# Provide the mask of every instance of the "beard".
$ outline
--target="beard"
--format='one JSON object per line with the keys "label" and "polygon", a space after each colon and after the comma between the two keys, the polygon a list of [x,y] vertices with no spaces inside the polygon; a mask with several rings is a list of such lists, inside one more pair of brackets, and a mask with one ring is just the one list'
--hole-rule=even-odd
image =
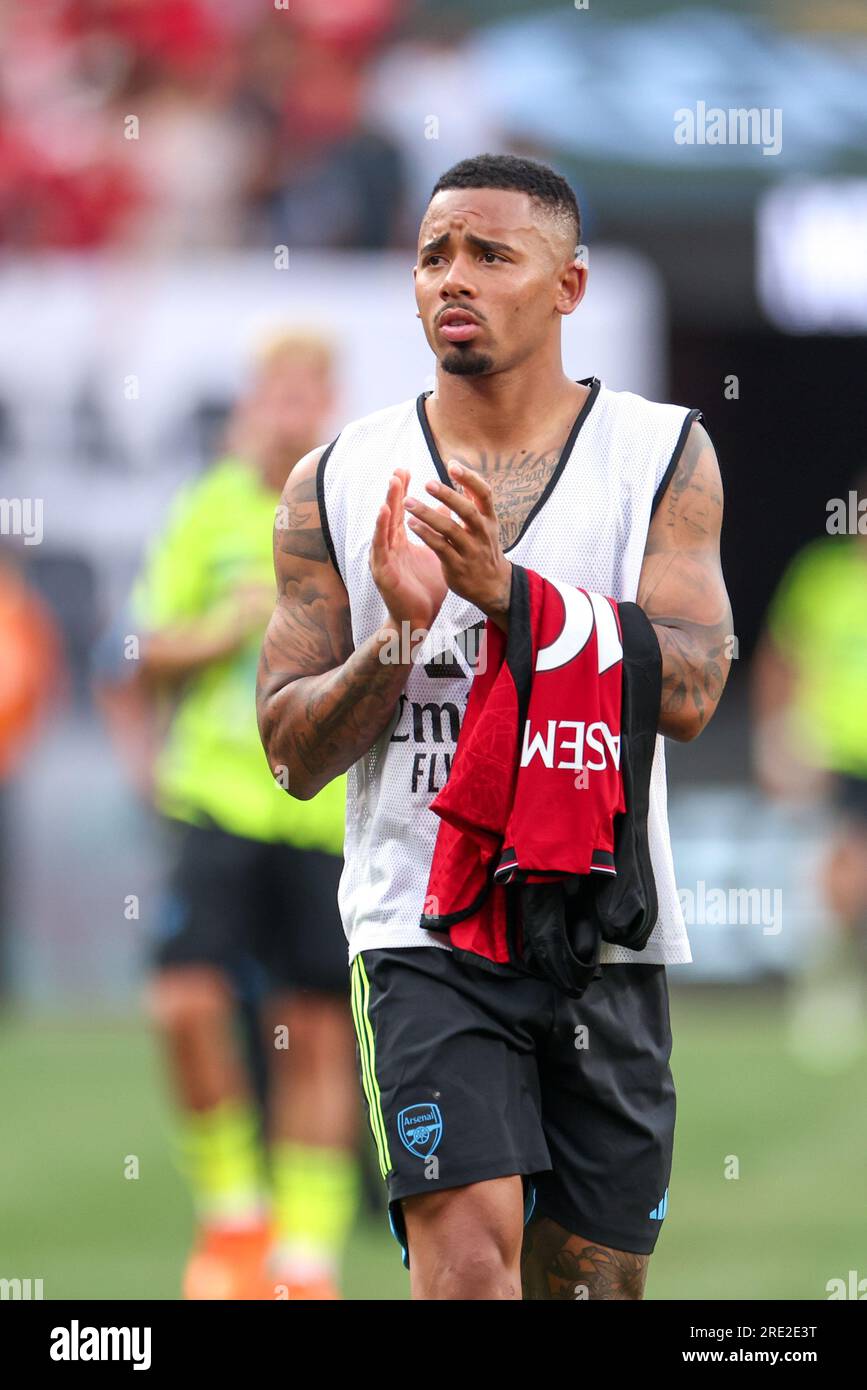
{"label": "beard", "polygon": [[463,348],[453,347],[442,358],[440,364],[443,371],[449,374],[471,376],[484,374],[490,372],[494,365],[492,357],[486,353],[474,350],[469,346]]}

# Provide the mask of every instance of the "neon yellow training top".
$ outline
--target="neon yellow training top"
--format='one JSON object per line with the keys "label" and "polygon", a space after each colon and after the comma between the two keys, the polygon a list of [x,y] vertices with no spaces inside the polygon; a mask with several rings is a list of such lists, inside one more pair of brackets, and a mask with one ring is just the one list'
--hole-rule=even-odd
{"label": "neon yellow training top", "polygon": [[[167,738],[156,766],[156,802],[163,814],[192,823],[213,821],[231,834],[342,854],[345,816],[345,777],[340,776],[308,802],[292,798],[272,776],[259,736],[255,708],[255,680],[265,623],[233,655],[192,674],[181,688]],[[279,495],[265,485],[256,471],[236,458],[224,458],[176,497],[166,530],[154,547],[132,594],[132,618],[145,632],[211,614],[242,584],[274,584],[272,532]]]}
{"label": "neon yellow training top", "polygon": [[810,543],[792,560],[771,603],[767,622],[774,642],[797,671],[797,688],[792,715],[792,732],[808,758],[820,766],[838,772],[867,777],[867,541],[858,537],[828,537]]}

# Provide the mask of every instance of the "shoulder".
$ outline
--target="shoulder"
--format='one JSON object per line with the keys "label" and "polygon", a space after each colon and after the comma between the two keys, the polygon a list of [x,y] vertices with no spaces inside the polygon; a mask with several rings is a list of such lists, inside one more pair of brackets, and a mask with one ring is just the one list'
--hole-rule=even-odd
{"label": "shoulder", "polygon": [[691,480],[721,494],[721,482],[717,458],[699,408],[651,400],[633,392],[611,390],[602,383],[595,409],[599,411],[596,428],[601,432],[600,444],[621,460],[623,469],[636,486],[648,490],[651,525],[657,519],[661,501],[666,497],[668,506]]}
{"label": "shoulder", "polygon": [[320,461],[331,446],[324,444],[315,447],[297,461],[289,473],[282,491],[282,497],[284,501],[300,488],[315,485],[316,478]]}
{"label": "shoulder", "polygon": [[678,434],[702,416],[699,409],[678,404],[655,401],[633,392],[612,390],[601,383],[597,405],[601,414],[607,413],[626,426],[630,425],[637,430],[649,428]]}
{"label": "shoulder", "polygon": [[352,458],[355,450],[368,438],[368,442],[380,447],[389,433],[400,431],[416,410],[416,397],[345,423],[331,441],[317,446],[299,459],[290,472],[283,490],[284,496],[297,492],[299,487],[316,488],[323,486],[323,474],[333,458],[334,462],[328,473],[333,476],[335,468]]}
{"label": "shoulder", "polygon": [[698,437],[710,447],[710,441],[706,434],[700,435],[702,414],[698,408],[651,400],[634,392],[609,390],[603,382],[593,413],[596,417],[596,428],[605,444],[626,460],[624,464],[634,478],[652,482],[653,493],[652,512],[656,509],[680,465],[688,446],[692,448]]}
{"label": "shoulder", "polygon": [[723,514],[723,489],[718,460],[709,436],[700,421],[686,417],[682,426],[677,445],[654,493],[647,542],[647,554],[659,549],[704,550],[718,554]]}
{"label": "shoulder", "polygon": [[393,405],[385,407],[346,423],[332,442],[326,466],[327,471],[331,473],[342,468],[345,463],[350,463],[360,450],[372,449],[379,453],[394,443],[409,429],[414,428],[417,419],[419,397],[412,397]]}

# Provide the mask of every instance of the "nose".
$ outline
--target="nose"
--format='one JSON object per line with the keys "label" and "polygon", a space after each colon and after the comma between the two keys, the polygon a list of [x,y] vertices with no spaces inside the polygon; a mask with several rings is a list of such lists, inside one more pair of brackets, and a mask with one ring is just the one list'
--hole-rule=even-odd
{"label": "nose", "polygon": [[445,301],[461,298],[474,298],[477,292],[470,274],[470,261],[464,252],[458,251],[453,258],[450,264],[446,275],[440,286],[440,298]]}

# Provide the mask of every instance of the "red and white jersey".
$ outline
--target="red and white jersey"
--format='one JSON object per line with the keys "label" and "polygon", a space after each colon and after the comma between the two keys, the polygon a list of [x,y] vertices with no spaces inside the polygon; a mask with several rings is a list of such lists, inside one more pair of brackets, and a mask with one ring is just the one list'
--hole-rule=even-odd
{"label": "red and white jersey", "polygon": [[548,581],[535,572],[513,564],[508,636],[488,620],[450,776],[430,806],[441,818],[421,925],[429,930],[448,931],[452,947],[504,964],[522,951],[521,923],[511,924],[505,885],[565,881],[596,872],[617,874],[615,820],[627,809],[622,765],[623,642],[618,605],[605,596]]}
{"label": "red and white jersey", "polygon": [[[449,946],[448,939],[419,926],[440,819],[429,807],[448,777],[468,697],[486,615],[450,590],[411,671],[388,728],[347,774],[345,862],[338,900],[351,955],[376,947]],[[574,424],[553,474],[506,555],[558,585],[578,587],[622,601],[635,601],[650,519],[672,475],[697,411],[651,402],[631,393],[613,391],[591,378],[589,396]],[[321,459],[317,477],[320,509],[332,558],[348,591],[354,643],[359,646],[383,625],[387,610],[369,569],[369,550],[377,513],[395,467],[410,470],[409,493],[424,498],[427,481],[449,481],[426,419],[426,393],[348,424]],[[664,740],[658,735],[651,778],[648,838],[659,903],[658,921],[642,953],[603,942],[601,962],[676,963],[692,960],[676,886],[667,819]],[[410,544],[423,544],[408,531]]]}

